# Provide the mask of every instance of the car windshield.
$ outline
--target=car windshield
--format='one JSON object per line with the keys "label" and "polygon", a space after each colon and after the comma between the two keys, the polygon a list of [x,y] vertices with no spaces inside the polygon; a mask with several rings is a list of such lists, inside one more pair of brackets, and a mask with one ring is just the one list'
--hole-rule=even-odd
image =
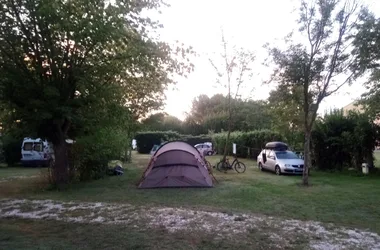
{"label": "car windshield", "polygon": [[294,153],[290,151],[283,151],[279,152],[276,152],[276,155],[278,159],[299,159],[299,157]]}

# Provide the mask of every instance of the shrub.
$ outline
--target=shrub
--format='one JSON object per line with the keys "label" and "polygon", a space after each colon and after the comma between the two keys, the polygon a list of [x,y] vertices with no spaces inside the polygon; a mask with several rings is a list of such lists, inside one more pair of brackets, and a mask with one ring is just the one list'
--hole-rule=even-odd
{"label": "shrub", "polygon": [[[238,157],[251,157],[255,158],[260,152],[267,142],[272,141],[276,141],[284,139],[279,133],[269,130],[254,130],[256,131],[242,132],[231,132],[230,137],[230,146],[228,146],[228,154],[231,155],[232,153],[232,144],[235,143],[237,144],[237,153],[236,151]],[[219,133],[212,135],[212,140],[214,147],[219,154],[223,154],[227,136],[227,132],[222,132],[224,133]]]}
{"label": "shrub", "polygon": [[21,158],[21,148],[23,139],[16,138],[12,136],[8,135],[4,135],[2,138],[2,151],[5,162],[10,166],[14,165],[16,163],[20,162]]}
{"label": "shrub", "polygon": [[98,130],[96,134],[85,136],[77,139],[70,149],[71,154],[69,158],[71,164],[75,166],[75,173],[81,181],[93,179],[98,179],[103,177],[107,174],[108,162],[112,160],[118,160],[122,159],[126,149],[130,147],[131,140],[124,131],[113,128],[103,128]]}
{"label": "shrub", "polygon": [[336,111],[325,116],[323,121],[317,121],[312,134],[312,143],[313,155],[318,168],[324,170],[340,170],[347,169],[352,167],[358,169],[361,167],[361,163],[366,162],[373,165],[373,150],[375,146],[377,127],[373,125],[365,114],[350,113],[348,116],[344,116],[342,112]]}

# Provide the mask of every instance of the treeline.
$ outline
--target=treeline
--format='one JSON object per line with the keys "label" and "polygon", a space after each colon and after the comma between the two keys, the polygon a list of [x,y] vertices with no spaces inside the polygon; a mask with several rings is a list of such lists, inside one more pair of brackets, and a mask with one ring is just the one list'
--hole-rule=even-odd
{"label": "treeline", "polygon": [[[245,132],[263,130],[272,130],[282,135],[283,139],[298,148],[302,148],[303,135],[301,126],[303,121],[294,117],[298,115],[296,112],[289,112],[292,107],[284,103],[280,97],[280,93],[275,90],[270,93],[271,98],[266,101],[262,100],[258,101],[251,100],[233,99],[231,103],[233,111],[232,124],[231,131],[238,131]],[[140,130],[145,131],[174,131],[180,134],[199,135],[213,133],[221,133],[228,130],[227,97],[220,94],[217,94],[211,97],[202,94],[193,100],[192,107],[184,121],[179,120],[178,118],[164,113],[159,113],[153,114],[140,122]]]}
{"label": "treeline", "polygon": [[[323,170],[341,170],[351,168],[360,169],[362,163],[366,162],[373,166],[374,162],[373,152],[379,133],[379,127],[375,124],[367,114],[360,114],[351,112],[345,116],[341,110],[333,110],[323,116],[318,118],[313,129],[311,141],[312,157],[313,167]],[[263,129],[248,131],[235,131],[231,133],[228,148],[228,154],[232,156],[232,143],[237,143],[237,156],[242,157],[255,159],[267,142],[272,141],[286,141],[293,150],[302,151],[303,133],[299,130],[287,134],[273,126],[272,129]],[[193,145],[211,140],[215,149],[218,153],[222,153],[225,147],[227,134],[226,132],[214,133],[210,133],[206,135],[184,135],[178,132],[170,131],[158,131],[152,132],[148,131],[138,133],[136,137],[140,153],[149,153],[154,144],[159,144],[164,141],[177,140],[183,140],[188,142]],[[290,142],[289,138],[295,139]]]}
{"label": "treeline", "polygon": [[[136,134],[135,138],[137,142],[137,151],[144,154],[149,153],[154,145],[158,145],[164,142],[177,140],[181,140],[186,142],[193,146],[200,143],[208,142],[212,142],[214,149],[218,152],[223,152],[226,142],[227,133],[220,133],[194,136],[181,134],[173,131],[146,131],[144,132],[140,132]],[[268,130],[254,130],[256,131],[242,132],[238,131],[231,133],[230,137],[231,145],[228,146],[230,155],[232,155],[232,143],[237,143],[237,155],[240,157],[256,157],[260,151],[268,141],[279,140],[283,138],[279,133]]]}
{"label": "treeline", "polygon": [[[176,131],[183,134],[189,134],[196,135],[207,134],[210,132],[219,133],[228,129],[227,97],[217,93],[216,95],[209,97],[205,95],[201,95],[193,100],[191,111],[187,114],[186,119],[182,121],[175,117],[162,113],[151,114],[148,118],[142,120],[141,125],[141,129],[147,131],[164,131],[169,130]],[[250,131],[254,130],[267,129],[271,128],[273,122],[273,118],[270,112],[270,107],[266,101],[258,101],[237,99],[233,99],[231,103],[234,115],[233,116],[232,131]]]}

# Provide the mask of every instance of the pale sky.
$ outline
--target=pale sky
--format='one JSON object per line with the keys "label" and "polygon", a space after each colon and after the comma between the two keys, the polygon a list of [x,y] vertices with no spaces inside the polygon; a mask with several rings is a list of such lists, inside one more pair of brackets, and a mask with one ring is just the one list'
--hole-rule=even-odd
{"label": "pale sky", "polygon": [[[283,37],[297,27],[295,21],[298,17],[298,9],[300,0],[267,0],[263,1],[245,0],[167,0],[171,7],[162,9],[162,14],[157,17],[164,27],[159,33],[161,39],[170,43],[177,40],[193,47],[199,56],[192,61],[195,65],[195,69],[188,78],[177,77],[177,86],[166,91],[167,100],[164,111],[181,119],[185,119],[185,113],[190,110],[192,99],[203,93],[209,96],[224,91],[215,84],[216,75],[208,60],[214,54],[220,52],[221,33],[222,26],[227,40],[232,44],[255,52],[257,56],[255,63],[254,79],[247,83],[248,87],[255,89],[249,96],[255,100],[267,98],[271,87],[266,85],[262,85],[263,80],[268,79],[271,69],[261,65],[264,59],[268,56],[266,51],[262,46],[267,42],[274,44],[282,44]],[[337,94],[326,99],[321,105],[320,112],[333,107],[340,108],[346,105],[362,94],[364,89],[359,82],[351,86],[347,86]],[[380,0],[362,0],[365,4],[369,5],[371,10],[378,14],[380,13]]]}

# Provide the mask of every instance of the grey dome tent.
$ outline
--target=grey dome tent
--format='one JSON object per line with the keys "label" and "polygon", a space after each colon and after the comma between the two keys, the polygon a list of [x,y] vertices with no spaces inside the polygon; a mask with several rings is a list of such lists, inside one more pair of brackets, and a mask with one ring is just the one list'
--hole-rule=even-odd
{"label": "grey dome tent", "polygon": [[183,141],[171,141],[160,146],[152,157],[138,185],[138,188],[153,188],[176,187],[212,187],[213,183],[208,171],[207,166],[204,159],[196,148]]}

